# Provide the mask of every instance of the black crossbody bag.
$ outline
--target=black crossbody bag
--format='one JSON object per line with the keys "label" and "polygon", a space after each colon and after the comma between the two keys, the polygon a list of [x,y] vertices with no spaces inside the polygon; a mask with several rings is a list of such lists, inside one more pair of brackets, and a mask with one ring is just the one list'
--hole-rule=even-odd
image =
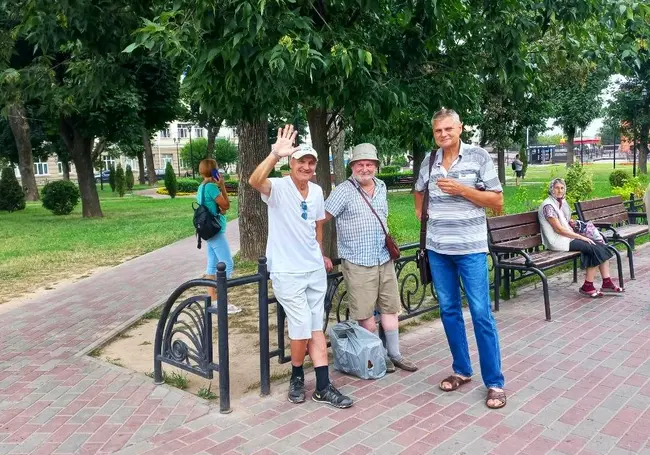
{"label": "black crossbody bag", "polygon": [[435,158],[431,151],[429,166],[429,178],[425,190],[421,212],[420,227],[420,236],[419,247],[416,258],[417,264],[420,274],[420,280],[423,285],[427,285],[432,282],[431,271],[426,246],[426,240],[428,216],[429,196],[430,195],[429,188],[433,163]]}

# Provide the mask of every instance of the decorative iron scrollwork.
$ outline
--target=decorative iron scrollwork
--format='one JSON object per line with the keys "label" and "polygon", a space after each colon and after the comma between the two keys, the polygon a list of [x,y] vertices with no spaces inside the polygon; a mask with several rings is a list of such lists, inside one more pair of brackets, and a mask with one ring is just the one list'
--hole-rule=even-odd
{"label": "decorative iron scrollwork", "polygon": [[212,342],[210,316],[207,311],[210,304],[209,296],[203,295],[190,297],[178,304],[166,321],[159,360],[212,380],[214,367],[212,359]]}

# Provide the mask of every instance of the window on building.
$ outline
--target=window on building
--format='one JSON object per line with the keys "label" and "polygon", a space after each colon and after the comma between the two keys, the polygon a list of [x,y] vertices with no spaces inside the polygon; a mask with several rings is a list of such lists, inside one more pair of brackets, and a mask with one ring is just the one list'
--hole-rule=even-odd
{"label": "window on building", "polygon": [[178,135],[177,137],[181,138],[185,138],[189,137],[189,131],[191,127],[191,124],[178,124]]}
{"label": "window on building", "polygon": [[170,130],[169,128],[166,128],[160,131],[160,137],[163,138],[167,138],[171,137]]}
{"label": "window on building", "polygon": [[34,171],[35,175],[40,176],[45,175],[49,175],[48,163],[39,161],[40,162],[36,162],[32,165],[34,166]]}
{"label": "window on building", "polygon": [[162,163],[162,167],[163,169],[166,168],[167,163],[171,163],[173,167],[173,155],[171,154],[162,154],[161,159]]}
{"label": "window on building", "polygon": [[61,174],[63,174],[63,163],[61,162],[57,162],[58,173]]}
{"label": "window on building", "polygon": [[108,169],[112,166],[116,166],[116,162],[115,159],[110,157],[106,155],[104,155],[103,158],[104,165],[104,169]]}
{"label": "window on building", "polygon": [[195,130],[195,137],[199,138],[203,137],[204,130],[202,129],[204,128],[196,127]]}

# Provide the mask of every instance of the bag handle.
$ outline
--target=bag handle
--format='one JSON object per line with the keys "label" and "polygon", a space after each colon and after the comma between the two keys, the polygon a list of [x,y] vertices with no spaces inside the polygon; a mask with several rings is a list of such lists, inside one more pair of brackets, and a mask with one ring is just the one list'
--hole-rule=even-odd
{"label": "bag handle", "polygon": [[427,225],[428,217],[429,195],[430,197],[429,187],[431,176],[432,168],[435,157],[432,150],[429,156],[429,179],[427,180],[427,184],[425,188],[425,192],[422,205],[420,224],[421,222],[420,231],[420,239],[419,246],[421,250],[426,249],[426,241]]}
{"label": "bag handle", "polygon": [[367,198],[367,195],[365,195],[361,188],[355,184],[352,180],[353,179],[348,179],[352,185],[356,188],[359,193],[379,222],[383,231],[387,237],[388,233],[381,219]]}

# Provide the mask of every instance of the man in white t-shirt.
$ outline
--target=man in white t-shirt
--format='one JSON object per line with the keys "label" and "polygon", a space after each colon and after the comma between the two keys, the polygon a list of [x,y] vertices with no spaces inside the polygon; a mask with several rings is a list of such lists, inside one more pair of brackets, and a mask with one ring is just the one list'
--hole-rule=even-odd
{"label": "man in white t-shirt", "polygon": [[[292,374],[287,398],[294,403],[305,402],[305,393],[303,363],[307,350],[314,365],[316,376],[316,389],[312,396],[313,401],[326,403],[338,408],[349,408],[354,402],[339,392],[329,381],[327,345],[322,329],[324,321],[324,300],[327,288],[326,267],[329,271],[332,266],[331,261],[322,255],[322,236],[325,214],[323,190],[310,180],[314,174],[317,162],[317,153],[308,145],[293,146],[297,134],[291,124],[278,131],[278,137],[268,157],[258,166],[249,179],[249,184],[261,193],[262,199],[268,206],[268,236],[266,252],[274,293],[287,316],[289,336],[291,340],[291,352]],[[282,178],[271,178],[267,177],[281,158],[291,156],[289,176]]]}

